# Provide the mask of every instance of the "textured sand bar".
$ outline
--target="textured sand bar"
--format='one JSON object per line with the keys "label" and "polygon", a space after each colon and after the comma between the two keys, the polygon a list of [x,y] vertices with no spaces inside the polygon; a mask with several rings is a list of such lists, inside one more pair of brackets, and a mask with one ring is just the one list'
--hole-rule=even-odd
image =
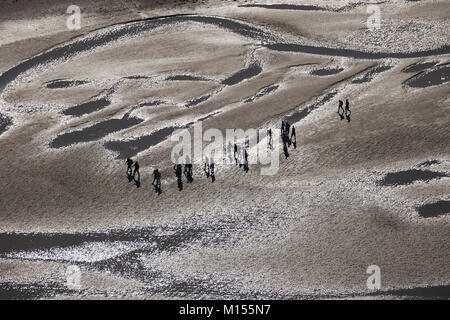
{"label": "textured sand bar", "polygon": [[[141,1],[101,3],[80,2],[85,18],[82,30],[70,33],[65,27],[65,1],[52,5],[44,1],[26,10],[19,4],[6,4],[0,26],[4,31],[0,40],[2,96],[0,102],[0,187],[0,298],[240,298],[449,298],[450,217],[448,212],[450,161],[450,105],[448,80],[449,44],[449,8],[445,1],[391,1],[381,5],[383,28],[372,33],[366,29],[366,4],[358,1],[317,1],[318,10],[303,1],[292,1],[288,7],[271,7],[262,0],[245,7],[213,1],[177,5],[169,1],[147,5]],[[290,148],[288,160],[280,153],[280,170],[275,176],[260,176],[260,165],[251,165],[248,174],[237,166],[216,166],[216,182],[206,178],[200,165],[194,165],[194,181],[179,190],[169,157],[174,143],[167,139],[174,128],[190,128],[194,120],[203,119],[203,128],[278,128],[285,116],[295,124],[297,135],[297,149]],[[141,166],[140,188],[126,178],[126,166],[117,151],[134,149]],[[382,269],[382,291],[375,293],[366,290],[367,267],[374,264]],[[69,290],[64,273],[73,263],[81,268],[83,290]],[[336,112],[339,99],[351,99],[351,121],[340,120]],[[162,195],[155,194],[151,174],[156,166],[162,173]],[[138,22],[143,13],[150,19]],[[91,101],[106,101],[98,106]]]}

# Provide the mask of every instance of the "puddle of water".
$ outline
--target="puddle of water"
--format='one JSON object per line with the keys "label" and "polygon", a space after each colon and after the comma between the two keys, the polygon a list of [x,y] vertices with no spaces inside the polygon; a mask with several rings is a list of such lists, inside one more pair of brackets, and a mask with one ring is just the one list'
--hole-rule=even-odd
{"label": "puddle of water", "polygon": [[[169,127],[163,128],[152,133],[132,140],[122,141],[110,141],[104,144],[105,147],[110,150],[119,153],[116,159],[124,159],[135,156],[136,154],[160,143],[164,141],[177,129],[185,129],[191,127],[195,122],[191,122],[183,126],[175,127]],[[198,119],[197,121],[204,121],[220,113],[220,111],[210,114]]]}
{"label": "puddle of water", "polygon": [[310,75],[325,76],[337,74],[343,71],[345,69],[341,68],[336,68],[332,69],[320,69],[311,71]]}
{"label": "puddle of water", "polygon": [[110,105],[110,101],[105,98],[95,100],[84,103],[71,107],[61,112],[65,115],[80,116],[100,110],[109,105]]}
{"label": "puddle of water", "polygon": [[131,127],[140,123],[144,120],[133,117],[129,118],[125,117],[121,119],[112,119],[101,122],[94,125],[78,131],[74,131],[63,134],[56,137],[50,144],[50,148],[59,148],[68,146],[72,144],[83,142],[88,142],[98,140],[112,133]]}
{"label": "puddle of water", "polygon": [[240,5],[237,7],[250,8],[259,8],[277,10],[287,10],[310,11],[324,11],[337,12],[341,12],[358,7],[358,6],[365,5],[365,3],[352,3],[342,7],[336,8],[316,6],[317,5],[305,5],[283,4],[248,4]]}
{"label": "puddle of water", "polygon": [[232,75],[228,78],[222,81],[221,83],[225,85],[231,86],[239,83],[247,79],[253,78],[262,72],[262,70],[261,66],[257,63],[252,63],[250,66],[245,69],[243,69]]}
{"label": "puddle of water", "polygon": [[147,76],[138,75],[134,75],[132,76],[128,76],[124,78],[127,79],[138,80],[143,79],[151,79],[151,77]]}
{"label": "puddle of water", "polygon": [[190,108],[189,107],[197,105],[207,100],[212,96],[210,95],[206,95],[199,98],[190,101],[184,106],[188,108]]}
{"label": "puddle of water", "polygon": [[345,57],[361,59],[372,59],[395,58],[415,58],[429,56],[448,54],[450,53],[450,45],[447,45],[440,48],[429,50],[414,52],[402,53],[372,52],[350,49],[319,47],[304,45],[289,43],[275,43],[271,44],[265,44],[264,46],[272,50],[284,52],[293,52],[306,53],[318,55],[333,56]]}
{"label": "puddle of water", "polygon": [[264,88],[258,92],[255,96],[249,98],[244,101],[246,103],[253,102],[253,101],[258,99],[278,89],[279,87],[278,85],[275,85],[271,86]]}
{"label": "puddle of water", "polygon": [[12,119],[2,114],[0,114],[0,135],[7,130],[7,129],[12,123]]}
{"label": "puddle of water", "polygon": [[407,85],[414,88],[424,88],[442,84],[450,81],[450,66],[446,66],[426,73],[418,75],[407,81]]}
{"label": "puddle of water", "polygon": [[285,10],[292,10],[311,11],[329,11],[329,9],[323,7],[312,5],[304,5],[282,4],[273,4],[269,5],[263,4],[243,4],[245,5],[240,5],[237,7],[250,8],[262,8],[266,9]]}
{"label": "puddle of water", "polygon": [[166,81],[207,81],[209,80],[203,77],[202,77],[187,75],[173,75],[175,76],[170,76],[166,78]]}
{"label": "puddle of water", "polygon": [[136,139],[125,141],[111,141],[105,143],[105,147],[110,150],[119,153],[116,159],[125,159],[129,157],[131,158],[140,152],[158,144],[167,139],[174,131],[177,127],[167,127],[156,131],[148,135],[143,136]]}
{"label": "puddle of water", "polygon": [[389,66],[379,66],[372,69],[368,72],[361,78],[352,80],[352,83],[358,84],[362,83],[366,83],[372,81],[375,75],[391,69],[393,67]]}
{"label": "puddle of water", "polygon": [[83,85],[89,83],[88,81],[76,80],[55,80],[48,83],[46,83],[46,87],[51,89],[55,89],[71,87]]}
{"label": "puddle of water", "polygon": [[428,181],[434,179],[445,177],[449,177],[448,175],[443,173],[426,170],[422,170],[412,169],[408,170],[388,173],[379,183],[380,185],[385,186],[390,186],[405,185],[410,184],[416,181]]}
{"label": "puddle of water", "polygon": [[436,217],[440,215],[449,214],[450,212],[450,201],[441,200],[434,203],[424,205],[417,208],[417,210],[420,216],[427,218],[432,217]]}
{"label": "puddle of water", "polygon": [[424,63],[417,63],[409,66],[405,68],[402,72],[407,73],[412,73],[419,72],[432,67],[436,65],[438,63],[436,62],[428,62]]}
{"label": "puddle of water", "polygon": [[285,117],[285,120],[292,124],[299,121],[304,118],[311,113],[311,112],[327,102],[333,98],[337,93],[338,92],[331,92],[324,96],[322,99],[315,103],[301,110],[297,111],[290,115]]}

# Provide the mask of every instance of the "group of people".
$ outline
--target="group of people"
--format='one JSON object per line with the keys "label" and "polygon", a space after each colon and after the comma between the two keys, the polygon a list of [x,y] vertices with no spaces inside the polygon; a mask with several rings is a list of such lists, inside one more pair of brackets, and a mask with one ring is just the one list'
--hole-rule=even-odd
{"label": "group of people", "polygon": [[[192,183],[193,181],[193,176],[192,167],[193,167],[191,163],[186,163],[184,167],[184,172],[181,164],[174,164],[173,168],[177,179],[177,184],[180,191],[183,189],[182,174],[184,174],[186,178],[188,183]],[[159,175],[159,170],[158,173]]]}
{"label": "group of people", "polygon": [[214,159],[212,158],[205,157],[204,168],[205,169],[203,169],[208,179],[210,176],[213,183],[215,180],[215,168]]}
{"label": "group of people", "polygon": [[[137,187],[141,186],[140,185],[140,174],[139,169],[140,167],[138,161],[133,161],[129,156],[126,160],[127,168],[127,174],[129,181],[134,180],[136,184]],[[155,187],[156,191],[160,193],[161,191],[160,186],[161,188],[161,175],[158,169],[155,169],[153,172],[154,179],[152,183]]]}
{"label": "group of people", "polygon": [[337,112],[339,115],[341,120],[343,120],[345,115],[345,117],[349,123],[351,119],[350,118],[351,113],[348,99],[346,99],[345,106],[345,110],[343,107],[343,101],[341,100],[339,100],[338,110]]}
{"label": "group of people", "polygon": [[[295,127],[285,120],[282,120],[281,125],[281,136],[283,144],[283,149],[286,159],[289,156],[288,149],[292,144],[296,149],[296,136]],[[175,164],[173,168],[177,179],[178,188],[181,192],[183,186],[182,179],[182,174],[184,174],[188,183],[193,183],[193,166],[188,157],[187,162],[184,167],[184,172],[181,164]],[[244,171],[248,173],[248,152],[249,142],[247,138],[243,147],[235,143],[233,148],[234,150],[234,163],[240,167],[244,166]],[[134,180],[138,188],[140,184],[140,180],[139,165],[138,161],[134,161],[130,158],[127,158],[127,174],[129,181]],[[215,167],[213,158],[205,157],[204,167],[203,169],[208,179],[210,176],[213,183],[215,180]],[[338,112],[342,121],[345,117],[349,123],[351,113],[348,99],[345,100],[345,110],[343,101],[339,99]],[[161,174],[157,168],[153,172],[154,178],[152,184],[157,192],[161,195]],[[268,146],[272,151],[273,145],[272,129],[267,129],[268,142]],[[232,146],[229,142],[227,151],[231,163],[231,150]]]}
{"label": "group of people", "polygon": [[[249,168],[248,155],[249,140],[247,138],[243,146],[235,143],[233,148],[234,152],[233,155],[235,164],[244,167],[244,171],[248,172]],[[184,172],[181,164],[174,164],[173,169],[177,179],[177,184],[180,191],[183,189],[182,174],[184,174],[188,183],[193,183],[193,166],[188,156],[187,162],[184,166]],[[296,149],[296,138],[295,127],[290,125],[287,121],[282,120],[281,132],[286,158],[288,157],[287,146],[293,144]],[[140,183],[139,163],[128,157],[126,160],[127,166],[127,175],[130,181],[134,179],[138,188]],[[204,167],[203,169],[208,179],[210,176],[213,183],[215,180],[215,168],[214,159],[212,158],[205,157]],[[157,192],[161,194],[161,174],[157,168],[153,172],[153,180],[152,184]],[[273,149],[273,143],[272,130],[268,128],[268,144],[271,149]],[[231,143],[228,148],[229,157],[231,155]]]}
{"label": "group of people", "polygon": [[[292,144],[296,150],[296,136],[295,127],[290,125],[288,121],[284,120],[283,120],[281,124],[281,136],[283,144],[283,151],[286,159],[289,155],[288,150],[288,146],[290,147]],[[269,141],[271,141],[272,137],[270,132]]]}
{"label": "group of people", "polygon": [[[127,174],[130,182],[132,180],[140,181],[139,164],[137,161],[133,162],[133,160],[129,158],[128,157],[126,161],[127,165]],[[137,173],[138,177],[138,180],[135,179]],[[133,169],[134,167],[134,171]]]}
{"label": "group of people", "polygon": [[249,147],[249,141],[247,138],[243,146],[235,143],[234,146],[233,150],[234,150],[233,154],[234,160],[236,165],[239,165],[239,167],[244,167],[244,171],[248,173],[248,159],[249,155],[247,150]]}

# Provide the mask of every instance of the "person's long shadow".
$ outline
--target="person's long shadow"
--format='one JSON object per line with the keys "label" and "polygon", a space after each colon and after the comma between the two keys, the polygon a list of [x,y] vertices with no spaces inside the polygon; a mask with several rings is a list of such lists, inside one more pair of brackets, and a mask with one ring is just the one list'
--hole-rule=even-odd
{"label": "person's long shadow", "polygon": [[177,176],[177,184],[179,191],[182,191],[183,187],[183,183],[180,175],[178,178]]}
{"label": "person's long shadow", "polygon": [[138,171],[137,175],[138,177],[136,180],[135,176],[132,177],[135,182],[137,188],[139,188],[141,184],[140,179],[140,175]]}
{"label": "person's long shadow", "polygon": [[287,145],[286,143],[282,144],[284,145],[283,148],[284,153],[286,160],[289,156],[289,154],[288,150]]}
{"label": "person's long shadow", "polygon": [[157,184],[155,185],[154,186],[155,191],[158,195],[159,196],[162,192],[160,185]]}
{"label": "person's long shadow", "polygon": [[351,116],[350,118],[351,112],[352,111],[348,110],[350,112],[346,112],[346,115],[345,115],[348,122],[352,121],[351,120]]}
{"label": "person's long shadow", "polygon": [[187,172],[186,171],[185,176],[186,178],[188,183],[192,183],[194,179],[193,180],[192,174],[191,174]]}

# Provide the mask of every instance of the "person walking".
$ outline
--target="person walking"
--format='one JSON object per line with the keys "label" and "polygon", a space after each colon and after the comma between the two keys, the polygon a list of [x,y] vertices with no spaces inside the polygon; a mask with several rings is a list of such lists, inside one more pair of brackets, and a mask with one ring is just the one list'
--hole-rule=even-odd
{"label": "person walking", "polygon": [[350,122],[350,117],[351,113],[348,99],[346,99],[345,114],[345,116],[348,122]]}
{"label": "person walking", "polygon": [[[155,169],[153,172],[154,179],[152,183],[156,188],[159,188],[161,185],[161,175],[158,169]],[[156,181],[156,185],[155,183]]]}
{"label": "person walking", "polygon": [[210,172],[209,158],[206,156],[205,155],[204,169],[205,175],[206,173],[207,178],[209,178]]}
{"label": "person walking", "polygon": [[193,179],[192,178],[193,173],[192,170],[192,164],[190,163],[186,163],[184,169],[184,174],[186,177],[189,183],[192,182]]}
{"label": "person walking", "polygon": [[210,173],[213,178],[215,174],[214,169],[214,162],[213,158],[210,158],[210,163],[209,165],[210,169]]}
{"label": "person walking", "polygon": [[294,149],[296,149],[296,135],[295,128],[296,127],[292,126],[291,136],[290,141],[291,139],[293,146],[294,144]]}
{"label": "person walking", "polygon": [[128,157],[126,161],[127,165],[127,175],[131,175],[133,170],[132,171],[133,160]]}
{"label": "person walking", "polygon": [[272,131],[270,127],[267,131],[268,139],[268,146],[271,150],[273,145]]}
{"label": "person walking", "polygon": [[177,179],[177,184],[180,191],[183,189],[182,176],[182,165],[180,164],[174,164],[174,169]]}
{"label": "person walking", "polygon": [[134,166],[133,178],[135,178],[136,174],[138,174],[138,180],[140,179],[139,166],[138,161],[135,161]]}
{"label": "person walking", "polygon": [[338,110],[337,113],[341,115],[342,114],[344,113],[343,102],[342,100],[339,100]]}
{"label": "person walking", "polygon": [[289,135],[290,129],[290,125],[288,121],[285,121],[285,131],[287,135],[288,137]]}

